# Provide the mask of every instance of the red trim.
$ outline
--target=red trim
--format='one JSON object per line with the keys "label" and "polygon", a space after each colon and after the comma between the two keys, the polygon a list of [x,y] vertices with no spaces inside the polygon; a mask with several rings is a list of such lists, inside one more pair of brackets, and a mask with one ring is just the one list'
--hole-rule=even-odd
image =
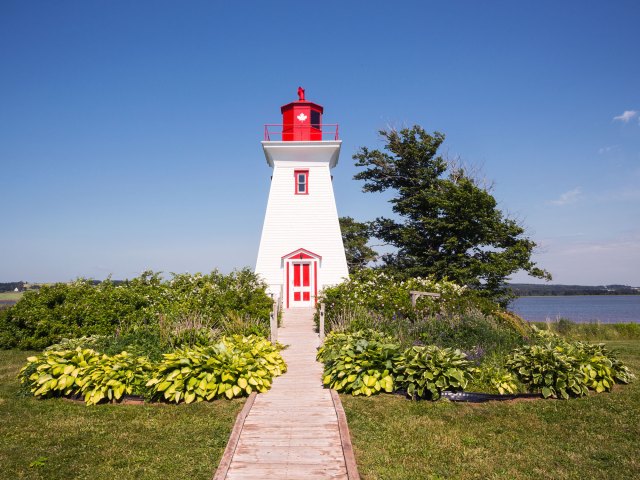
{"label": "red trim", "polygon": [[[309,195],[309,170],[294,170],[294,191],[295,195]],[[298,175],[304,174],[305,178],[305,191],[303,192],[299,191]]]}
{"label": "red trim", "polygon": [[[322,258],[321,256],[303,248],[299,248],[281,257],[281,259],[287,260],[288,259],[293,259],[293,257],[298,256],[301,254],[310,256],[308,258],[321,260]],[[304,258],[306,257],[301,257]]]}
{"label": "red trim", "polygon": [[286,272],[287,286],[286,290],[287,294],[287,301],[286,299],[287,310],[289,307],[289,301],[290,293],[289,288],[290,290],[289,275],[289,262],[286,262]]}

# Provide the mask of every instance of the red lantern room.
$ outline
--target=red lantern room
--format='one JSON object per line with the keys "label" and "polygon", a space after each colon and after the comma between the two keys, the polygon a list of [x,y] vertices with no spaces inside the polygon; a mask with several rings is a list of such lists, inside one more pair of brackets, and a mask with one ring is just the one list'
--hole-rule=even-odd
{"label": "red lantern room", "polygon": [[305,100],[305,92],[303,88],[299,86],[298,91],[299,100],[290,103],[281,107],[281,111],[283,118],[282,141],[322,141],[322,121],[323,107],[315,103],[311,102]]}

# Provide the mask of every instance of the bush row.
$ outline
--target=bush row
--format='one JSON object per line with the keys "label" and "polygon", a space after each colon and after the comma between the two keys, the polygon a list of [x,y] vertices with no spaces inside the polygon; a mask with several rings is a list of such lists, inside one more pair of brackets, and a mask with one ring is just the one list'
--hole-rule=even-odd
{"label": "bush row", "polygon": [[46,350],[40,355],[29,358],[19,375],[22,385],[36,397],[69,396],[82,396],[87,405],[94,405],[102,401],[120,400],[125,395],[140,395],[152,400],[192,403],[224,397],[229,399],[250,394],[253,390],[264,392],[270,388],[272,380],[286,371],[286,366],[279,352],[280,348],[260,337],[235,335],[210,345],[179,349],[163,356],[161,361],[154,363],[146,357],[123,352],[115,355],[100,354],[94,350],[78,347],[72,350]]}
{"label": "bush row", "polygon": [[541,393],[544,397],[565,398],[585,395],[590,390],[597,392],[609,391],[615,383],[629,383],[634,377],[626,366],[602,345],[593,345],[580,342],[567,342],[556,336],[538,332],[536,337],[537,343],[517,348],[506,357],[504,367],[487,364],[478,366],[459,349],[444,348],[433,345],[415,346],[404,349],[391,337],[371,329],[352,333],[331,332],[318,353],[318,360],[324,363],[323,384],[340,392],[369,396],[376,393],[400,391],[412,398],[438,399],[443,391],[464,390],[475,377],[501,394],[518,392],[520,383],[529,391]]}
{"label": "bush row", "polygon": [[[441,347],[459,348],[469,351],[475,350],[475,354],[481,356],[488,352],[499,351],[509,351],[518,346],[523,345],[532,333],[528,324],[517,316],[503,311],[495,304],[478,296],[476,292],[449,282],[418,278],[402,280],[376,270],[364,270],[351,275],[349,279],[341,284],[324,290],[321,299],[325,306],[325,333],[332,331],[355,331],[369,329],[381,331],[393,336],[404,348],[418,343],[437,345]],[[419,298],[414,309],[411,303],[411,291],[439,293],[441,297],[437,299],[425,296]]]}
{"label": "bush row", "polygon": [[170,280],[163,281],[160,273],[146,272],[139,277],[117,284],[109,280],[99,283],[84,279],[73,282],[44,285],[37,291],[28,291],[16,305],[0,314],[0,348],[42,349],[65,338],[99,335],[125,334],[137,329],[150,328],[162,336],[161,340],[174,347],[184,340],[217,329],[232,316],[255,319],[257,334],[262,328],[266,331],[272,303],[266,292],[266,285],[248,268],[225,275],[217,271],[206,274],[174,274]]}
{"label": "bush row", "polygon": [[[402,280],[380,270],[372,269],[363,269],[350,274],[349,278],[340,284],[323,290],[321,300],[326,306],[326,320],[328,324],[337,321],[339,316],[345,312],[350,312],[361,309],[375,311],[378,315],[389,318],[398,317],[414,318],[426,312],[440,311],[445,307],[452,310],[464,303],[472,295],[471,291],[454,283],[445,281],[438,281],[428,278],[414,278]],[[418,298],[415,309],[411,303],[410,291],[420,291],[441,294],[440,299],[436,300],[432,297],[424,296]]]}

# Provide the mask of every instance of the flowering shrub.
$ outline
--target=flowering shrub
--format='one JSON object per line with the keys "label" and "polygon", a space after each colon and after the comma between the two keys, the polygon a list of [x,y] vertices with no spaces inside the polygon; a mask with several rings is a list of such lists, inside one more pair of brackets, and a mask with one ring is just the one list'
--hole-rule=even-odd
{"label": "flowering shrub", "polygon": [[[406,280],[399,280],[382,271],[373,269],[363,269],[350,275],[349,279],[336,286],[327,288],[322,291],[320,300],[326,307],[325,318],[327,322],[331,322],[339,315],[346,311],[352,311],[363,309],[388,317],[398,316],[411,318],[416,316],[417,312],[436,311],[446,307],[454,307],[468,289],[451,282],[445,281],[438,281],[428,278],[413,278]],[[412,306],[410,291],[416,291],[436,293],[441,295],[440,300],[425,296],[418,298],[415,310]]]}
{"label": "flowering shrub", "polygon": [[231,314],[254,319],[264,323],[267,331],[272,302],[266,292],[266,285],[248,268],[225,275],[215,270],[208,274],[174,274],[170,280],[162,281],[160,273],[146,272],[139,277],[119,283],[107,280],[96,285],[92,280],[80,279],[74,282],[44,285],[37,291],[28,291],[16,305],[0,316],[0,348],[42,349],[63,339],[94,335],[112,335],[150,326],[157,331],[162,327],[169,329],[168,337],[175,331],[182,335],[186,326],[193,324],[194,317],[199,320],[198,325],[203,331],[193,333],[200,336],[207,335],[207,330],[218,327]]}

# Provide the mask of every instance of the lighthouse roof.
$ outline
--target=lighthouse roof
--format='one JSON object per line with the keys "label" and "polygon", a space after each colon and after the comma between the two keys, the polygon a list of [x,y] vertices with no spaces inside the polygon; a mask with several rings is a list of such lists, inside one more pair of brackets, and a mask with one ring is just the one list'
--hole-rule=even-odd
{"label": "lighthouse roof", "polygon": [[310,109],[320,111],[318,112],[323,113],[323,107],[320,105],[313,102],[308,101],[304,100],[296,100],[298,101],[291,102],[282,106],[281,111],[284,115],[285,111],[287,111],[295,107],[306,107]]}

